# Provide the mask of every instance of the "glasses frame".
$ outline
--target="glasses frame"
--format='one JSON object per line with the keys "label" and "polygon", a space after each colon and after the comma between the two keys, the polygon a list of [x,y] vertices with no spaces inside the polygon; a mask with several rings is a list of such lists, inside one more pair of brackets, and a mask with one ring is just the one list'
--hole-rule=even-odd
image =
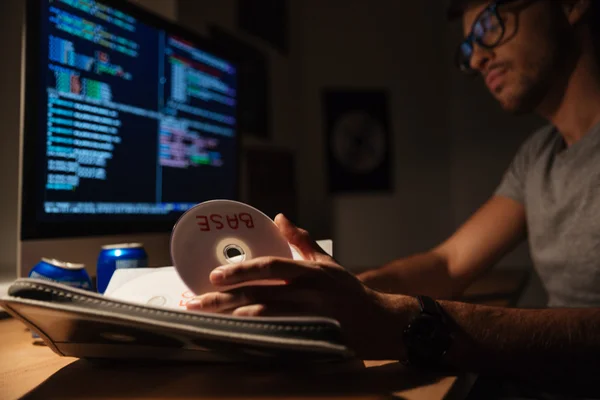
{"label": "glasses frame", "polygon": [[[469,34],[460,42],[455,54],[455,62],[458,68],[463,72],[467,74],[474,74],[475,72],[470,66],[465,66],[465,64],[459,61],[462,56],[462,52],[461,48],[465,45],[468,45],[472,52],[476,44],[486,49],[492,49],[497,46],[503,40],[506,33],[506,29],[504,21],[499,12],[499,8],[504,5],[514,2],[518,0],[497,0],[489,5],[478,14],[471,26]],[[489,13],[495,16],[498,20],[501,32],[496,41],[492,45],[488,44],[482,43],[480,38],[476,37],[474,30],[475,26],[479,23],[481,18],[485,13]],[[468,60],[468,65],[470,65],[471,56]]]}

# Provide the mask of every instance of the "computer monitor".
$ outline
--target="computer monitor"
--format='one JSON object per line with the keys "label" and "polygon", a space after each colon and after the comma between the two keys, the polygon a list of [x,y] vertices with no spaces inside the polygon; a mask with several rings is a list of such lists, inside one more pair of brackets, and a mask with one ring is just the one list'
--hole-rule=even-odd
{"label": "computer monitor", "polygon": [[21,236],[22,240],[110,235],[146,232],[168,232],[181,214],[197,203],[211,199],[236,199],[238,195],[238,159],[236,66],[206,40],[124,0],[27,0],[27,16]]}

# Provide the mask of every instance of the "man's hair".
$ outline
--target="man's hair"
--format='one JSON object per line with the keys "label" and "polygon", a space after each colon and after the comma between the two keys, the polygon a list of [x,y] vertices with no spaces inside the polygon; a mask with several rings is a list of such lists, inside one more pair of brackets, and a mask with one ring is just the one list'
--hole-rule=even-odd
{"label": "man's hair", "polygon": [[[449,20],[455,20],[461,17],[467,7],[473,4],[482,3],[486,0],[451,0],[447,10],[447,16]],[[590,11],[588,14],[589,22],[593,32],[597,38],[600,33],[600,1],[596,0],[592,0],[590,3]]]}
{"label": "man's hair", "polygon": [[483,3],[485,0],[451,0],[447,10],[447,16],[450,21],[455,20],[461,17],[466,7],[472,4]]}
{"label": "man's hair", "polygon": [[[591,32],[597,57],[600,64],[600,0],[590,0],[590,8],[584,20],[588,25]],[[450,2],[447,11],[447,18],[452,21],[461,18],[466,8],[474,4],[482,4],[487,0],[449,0]]]}

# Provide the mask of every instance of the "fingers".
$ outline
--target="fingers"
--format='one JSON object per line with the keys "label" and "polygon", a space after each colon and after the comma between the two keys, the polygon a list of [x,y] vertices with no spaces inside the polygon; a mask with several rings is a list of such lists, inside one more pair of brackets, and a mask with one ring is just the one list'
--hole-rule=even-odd
{"label": "fingers", "polygon": [[241,307],[236,309],[232,312],[232,315],[237,316],[249,317],[252,316],[262,316],[266,315],[267,307],[262,304],[255,304]]}
{"label": "fingers", "polygon": [[[270,305],[268,306],[264,304],[251,304],[228,310],[222,311],[222,313],[226,313],[235,316],[245,317],[266,316],[283,316],[300,315],[303,314],[292,310],[295,307],[288,307],[280,305],[276,306]],[[207,310],[195,308],[192,308],[192,310],[197,310],[201,311],[212,312]]]}
{"label": "fingers", "polygon": [[278,214],[274,221],[280,230],[282,234],[290,244],[297,248],[304,259],[309,260],[319,260],[320,257],[328,257],[327,253],[312,239],[307,231],[297,227],[282,214]]}
{"label": "fingers", "polygon": [[279,280],[290,281],[302,276],[313,274],[320,270],[320,268],[308,262],[298,261],[288,259],[267,257],[262,257],[250,260],[246,262],[236,264],[226,265],[218,267],[211,272],[209,277],[212,284],[216,286],[226,286],[256,280]]}
{"label": "fingers", "polygon": [[232,290],[225,292],[213,292],[204,294],[195,298],[188,302],[186,306],[190,310],[194,310],[207,312],[226,313],[249,313],[246,315],[264,315],[268,313],[275,312],[298,310],[318,310],[322,308],[318,297],[313,291],[289,287],[257,286],[251,286]]}
{"label": "fingers", "polygon": [[246,317],[271,316],[312,316],[319,315],[318,313],[303,311],[292,305],[288,304],[269,305],[261,304],[254,304],[252,305],[246,306],[235,309],[231,314],[235,316]]}
{"label": "fingers", "polygon": [[226,312],[242,306],[244,306],[253,302],[244,292],[211,292],[197,297],[189,301],[186,305],[187,308],[209,312]]}

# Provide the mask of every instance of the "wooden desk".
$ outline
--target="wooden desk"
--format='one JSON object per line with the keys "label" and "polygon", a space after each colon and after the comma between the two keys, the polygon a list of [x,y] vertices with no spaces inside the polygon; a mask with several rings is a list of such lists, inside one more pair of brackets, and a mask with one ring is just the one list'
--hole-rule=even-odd
{"label": "wooden desk", "polygon": [[[27,394],[26,399],[66,398],[81,399],[89,398],[100,399],[175,399],[192,398],[213,399],[225,397],[229,399],[290,398],[328,398],[381,399],[397,398],[402,399],[429,400],[465,397],[475,380],[475,376],[447,376],[414,372],[394,361],[360,362],[337,365],[301,367],[297,366],[275,367],[265,367],[230,365],[186,365],[178,364],[146,366],[138,363],[93,362],[58,356],[45,346],[32,344],[31,336],[22,323],[13,319],[0,320],[0,400],[21,398]],[[508,305],[517,290],[522,287],[524,275],[491,274],[478,282],[466,296],[488,296],[492,303],[502,303],[500,294],[504,293],[503,305]]]}

